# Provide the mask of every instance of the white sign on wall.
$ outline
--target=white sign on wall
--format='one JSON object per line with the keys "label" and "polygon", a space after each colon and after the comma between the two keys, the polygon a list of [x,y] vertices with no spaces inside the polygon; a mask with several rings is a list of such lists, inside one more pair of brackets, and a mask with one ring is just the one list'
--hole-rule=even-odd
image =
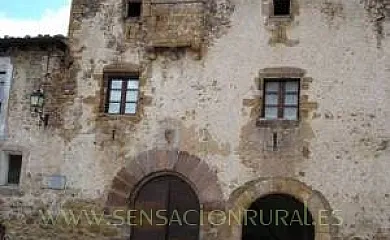
{"label": "white sign on wall", "polygon": [[66,177],[61,175],[52,175],[48,176],[44,176],[43,183],[43,188],[47,189],[58,190],[64,190],[66,186]]}

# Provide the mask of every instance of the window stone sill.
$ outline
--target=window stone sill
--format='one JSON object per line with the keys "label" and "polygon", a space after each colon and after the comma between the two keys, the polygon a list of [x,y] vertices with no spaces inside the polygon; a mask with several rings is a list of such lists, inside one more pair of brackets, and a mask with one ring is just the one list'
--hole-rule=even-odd
{"label": "window stone sill", "polygon": [[126,118],[130,119],[135,118],[137,117],[137,113],[135,114],[114,114],[104,113],[100,113],[99,116],[100,118],[115,119],[121,119]]}
{"label": "window stone sill", "polygon": [[299,120],[293,120],[275,119],[269,119],[259,118],[256,123],[257,126],[263,128],[295,128],[299,126]]}
{"label": "window stone sill", "polygon": [[270,16],[269,19],[270,22],[288,22],[292,21],[292,17],[289,15],[285,15],[287,16]]}
{"label": "window stone sill", "polygon": [[266,22],[266,27],[270,30],[274,30],[278,27],[282,26],[286,26],[291,25],[293,21],[293,17],[291,16],[268,16]]}
{"label": "window stone sill", "polygon": [[99,113],[97,116],[97,121],[126,121],[130,122],[137,123],[141,120],[141,114],[142,113],[138,112],[135,114],[117,114]]}
{"label": "window stone sill", "polygon": [[0,196],[21,196],[23,195],[21,190],[20,189],[18,185],[4,185],[0,186]]}
{"label": "window stone sill", "polygon": [[126,17],[124,18],[126,23],[142,24],[142,18],[140,17]]}

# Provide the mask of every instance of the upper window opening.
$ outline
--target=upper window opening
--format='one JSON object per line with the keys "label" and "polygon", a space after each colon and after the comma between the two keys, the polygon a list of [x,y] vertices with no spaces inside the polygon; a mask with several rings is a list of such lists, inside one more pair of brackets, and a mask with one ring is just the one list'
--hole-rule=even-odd
{"label": "upper window opening", "polygon": [[299,106],[299,79],[276,79],[268,80],[266,79],[264,84],[264,95],[263,118],[270,120],[280,119],[287,120],[298,120]]}
{"label": "upper window opening", "polygon": [[0,71],[0,75],[5,75],[7,73],[4,71]]}
{"label": "upper window opening", "polygon": [[108,79],[107,100],[106,103],[105,112],[111,114],[134,114],[137,112],[137,108],[139,92],[139,76],[110,76]]}
{"label": "upper window opening", "polygon": [[274,16],[286,16],[290,15],[291,2],[290,1],[292,0],[275,0],[273,1],[274,9]]}
{"label": "upper window opening", "polygon": [[142,5],[142,1],[137,1],[133,0],[128,2],[127,11],[127,17],[133,18],[137,17],[137,18],[141,16]]}

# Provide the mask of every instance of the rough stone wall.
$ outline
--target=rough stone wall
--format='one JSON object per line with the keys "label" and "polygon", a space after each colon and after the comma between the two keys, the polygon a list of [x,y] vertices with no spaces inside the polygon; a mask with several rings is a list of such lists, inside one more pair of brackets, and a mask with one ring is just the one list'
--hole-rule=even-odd
{"label": "rough stone wall", "polygon": [[[26,197],[12,200],[4,207],[2,217],[7,235],[11,239],[26,240],[77,239],[81,240],[86,239],[90,240],[94,239],[111,240],[118,235],[118,230],[115,226],[109,225],[103,216],[103,206],[98,202],[66,197],[66,194],[57,194],[56,198],[53,198],[49,195],[41,195],[40,198]],[[101,224],[95,224],[94,215],[97,221],[101,220]],[[78,213],[88,213],[90,218],[85,217],[86,216]],[[60,198],[61,202],[55,202]],[[69,200],[64,200],[66,198]]]}
{"label": "rough stone wall", "polygon": [[[226,202],[232,192],[246,183],[259,178],[269,179],[287,177],[303,183],[320,192],[333,209],[338,210],[343,223],[333,237],[340,239],[389,239],[390,222],[387,214],[390,210],[389,189],[390,179],[386,171],[390,166],[388,161],[390,133],[389,118],[389,43],[390,24],[384,19],[381,42],[379,46],[375,28],[364,4],[358,0],[340,1],[318,1],[296,0],[299,11],[290,22],[279,24],[270,23],[262,10],[263,3],[259,1],[209,1],[205,10],[205,50],[202,58],[192,58],[193,53],[184,49],[167,49],[150,58],[144,40],[134,35],[131,41],[126,37],[128,26],[123,17],[124,2],[117,0],[73,1],[73,11],[70,24],[70,46],[74,61],[69,71],[69,80],[75,87],[75,91],[62,107],[60,128],[41,129],[30,119],[24,91],[29,92],[30,84],[23,76],[31,75],[20,69],[12,89],[14,109],[9,118],[12,139],[9,144],[25,149],[28,155],[22,180],[22,189],[27,189],[26,194],[46,194],[61,202],[73,195],[83,199],[94,199],[98,202],[104,201],[118,171],[133,162],[140,153],[155,149],[179,149],[195,156],[207,164],[216,173]],[[297,68],[305,70],[306,82],[302,83],[305,114],[298,125],[267,127],[257,125],[263,92],[259,86],[260,71],[268,68]],[[109,116],[102,114],[101,109],[104,67],[122,65],[137,65],[143,82],[140,90],[145,100],[141,101],[142,113],[136,119],[124,116]],[[55,173],[67,176],[67,189],[64,200],[57,191],[46,193],[36,182],[42,175]],[[265,147],[275,131],[281,133],[282,148],[275,152]],[[211,230],[204,239],[228,239]],[[16,59],[15,65],[22,66]]]}
{"label": "rough stone wall", "polygon": [[[67,130],[64,126],[64,120],[67,116],[66,107],[72,105],[76,89],[74,83],[70,80],[68,68],[69,57],[67,52],[49,45],[40,47],[25,45],[27,46],[11,48],[0,54],[9,57],[14,70],[10,73],[13,77],[7,111],[8,116],[6,123],[7,132],[0,144],[1,151],[22,154],[21,183],[19,187],[5,186],[0,186],[0,222],[4,222],[7,229],[7,234],[13,239],[51,239],[57,235],[64,240],[63,234],[70,236],[71,225],[62,224],[57,228],[52,225],[46,225],[41,220],[39,211],[58,210],[60,205],[77,197],[77,191],[60,191],[47,190],[47,178],[54,174],[61,174],[64,161],[65,139]],[[31,113],[30,104],[30,96],[32,92],[41,88],[46,96],[44,112],[49,115],[48,127],[43,125],[36,113]],[[80,236],[88,235],[81,232]],[[78,235],[77,230],[73,234]]]}

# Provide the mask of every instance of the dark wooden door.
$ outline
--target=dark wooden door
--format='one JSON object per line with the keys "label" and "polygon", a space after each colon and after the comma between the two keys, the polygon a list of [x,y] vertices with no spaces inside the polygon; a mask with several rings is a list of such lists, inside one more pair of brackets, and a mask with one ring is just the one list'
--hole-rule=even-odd
{"label": "dark wooden door", "polygon": [[131,240],[198,240],[199,232],[200,208],[198,199],[191,186],[179,177],[169,175],[154,178],[142,186],[135,199],[134,208],[137,212],[138,219],[132,229]]}

